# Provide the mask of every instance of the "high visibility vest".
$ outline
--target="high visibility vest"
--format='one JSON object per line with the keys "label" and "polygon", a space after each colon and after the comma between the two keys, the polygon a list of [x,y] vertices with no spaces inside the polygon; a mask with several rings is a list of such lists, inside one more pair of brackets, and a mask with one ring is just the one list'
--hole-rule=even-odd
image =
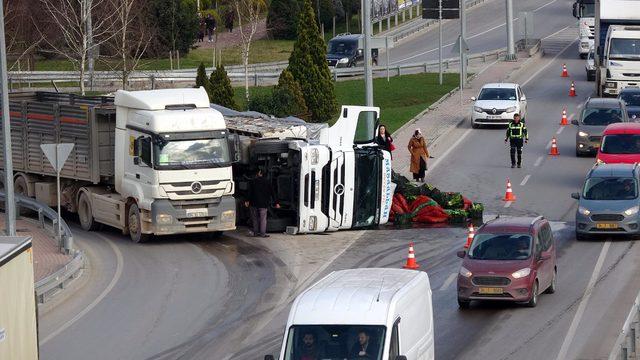
{"label": "high visibility vest", "polygon": [[520,122],[516,124],[515,122],[510,122],[508,127],[509,131],[509,138],[514,139],[522,139],[524,136],[524,132],[525,126],[523,122]]}

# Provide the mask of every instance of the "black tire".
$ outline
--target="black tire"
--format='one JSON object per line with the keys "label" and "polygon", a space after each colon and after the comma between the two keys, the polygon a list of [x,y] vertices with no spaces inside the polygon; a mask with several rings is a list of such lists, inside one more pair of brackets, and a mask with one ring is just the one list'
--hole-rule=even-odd
{"label": "black tire", "polygon": [[587,73],[587,80],[590,81],[595,81],[595,74],[591,73]]}
{"label": "black tire", "polygon": [[581,59],[586,59],[588,54],[580,53],[582,54],[579,54]]}
{"label": "black tire", "polygon": [[469,309],[470,305],[470,301],[468,300],[463,300],[459,298],[458,299],[458,304],[459,308],[465,310],[465,309]]}
{"label": "black tire", "polygon": [[576,240],[579,241],[585,241],[589,239],[588,235],[581,233],[576,232],[575,235]]}
{"label": "black tire", "polygon": [[253,150],[255,154],[275,154],[286,153],[289,149],[288,145],[289,145],[287,141],[275,140],[265,140],[263,141],[259,141],[254,144],[254,148]]}
{"label": "black tire", "polygon": [[267,227],[266,229],[267,233],[282,233],[286,231],[286,226],[293,226],[293,219],[285,217],[284,218],[276,217],[268,217],[267,222]]}
{"label": "black tire", "polygon": [[554,294],[557,290],[557,269],[554,269],[554,272],[551,284],[549,286],[546,290],[545,293],[550,294]]}
{"label": "black tire", "polygon": [[579,151],[576,147],[576,157],[584,157],[586,156],[583,152]]}
{"label": "black tire", "polygon": [[92,210],[91,203],[86,193],[82,192],[79,197],[78,202],[78,215],[82,229],[86,231],[94,231],[98,229],[99,225],[95,220],[92,214]]}
{"label": "black tire", "polygon": [[[14,183],[14,193],[28,197],[28,185],[24,177],[20,176],[19,176],[15,178]],[[24,216],[33,214],[34,212],[28,209],[21,207],[20,207],[17,215]]]}
{"label": "black tire", "polygon": [[473,129],[479,129],[481,127],[480,124],[478,124],[472,121],[471,124]]}
{"label": "black tire", "polygon": [[142,243],[150,240],[151,236],[150,234],[145,234],[141,233],[141,226],[140,211],[137,204],[132,204],[129,209],[128,214],[128,227],[129,233],[131,240],[135,243]]}
{"label": "black tire", "polygon": [[532,295],[530,299],[525,305],[532,308],[536,307],[538,302],[538,282],[536,278],[534,285],[532,289]]}

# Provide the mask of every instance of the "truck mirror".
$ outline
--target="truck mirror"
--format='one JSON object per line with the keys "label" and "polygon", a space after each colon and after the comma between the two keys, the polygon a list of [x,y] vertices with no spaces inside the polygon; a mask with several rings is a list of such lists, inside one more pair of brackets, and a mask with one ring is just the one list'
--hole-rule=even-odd
{"label": "truck mirror", "polygon": [[573,16],[576,18],[578,18],[578,12],[577,10],[578,4],[577,2],[573,4]]}

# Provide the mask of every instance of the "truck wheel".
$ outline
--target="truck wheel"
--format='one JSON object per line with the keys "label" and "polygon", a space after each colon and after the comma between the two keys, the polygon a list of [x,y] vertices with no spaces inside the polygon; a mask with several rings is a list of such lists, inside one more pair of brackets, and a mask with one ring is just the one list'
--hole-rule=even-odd
{"label": "truck wheel", "polygon": [[289,148],[288,146],[288,142],[284,141],[276,140],[267,140],[263,141],[259,141],[254,144],[254,154],[275,154],[284,153],[288,152]]}
{"label": "truck wheel", "polygon": [[26,181],[23,176],[18,176],[14,181],[14,193],[19,194],[24,196],[28,196],[28,186]]}
{"label": "truck wheel", "polygon": [[128,216],[128,227],[131,240],[136,243],[141,243],[145,242],[149,240],[151,236],[150,234],[145,234],[141,233],[142,229],[140,211],[137,204],[132,204],[129,209]]}
{"label": "truck wheel", "polygon": [[99,224],[95,220],[92,214],[92,210],[90,201],[87,194],[84,192],[82,192],[78,200],[78,214],[81,226],[83,230],[88,231],[92,231],[97,230]]}

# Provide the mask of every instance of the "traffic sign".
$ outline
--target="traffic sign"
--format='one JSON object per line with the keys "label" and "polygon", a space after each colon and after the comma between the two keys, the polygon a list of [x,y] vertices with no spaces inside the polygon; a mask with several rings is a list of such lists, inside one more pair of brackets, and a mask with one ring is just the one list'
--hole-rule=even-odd
{"label": "traffic sign", "polygon": [[[459,7],[459,0],[441,0],[442,8],[445,9],[458,9]],[[423,8],[432,9],[438,9],[440,5],[440,0],[424,0],[423,7]]]}
{"label": "traffic sign", "polygon": [[465,40],[458,36],[458,38],[455,44],[452,49],[451,54],[455,55],[460,54],[460,50],[461,40],[462,42],[462,50],[465,54],[469,52],[469,47]]}
{"label": "traffic sign", "polygon": [[68,157],[74,146],[74,143],[61,143],[59,144],[42,144],[40,145],[43,152],[49,161],[56,172],[59,173],[62,169]]}
{"label": "traffic sign", "polygon": [[[440,17],[438,8],[434,9],[423,8],[423,16],[422,14],[423,19],[439,19]],[[442,11],[442,19],[458,19],[459,17],[459,10],[457,9],[447,9],[443,8]]]}

